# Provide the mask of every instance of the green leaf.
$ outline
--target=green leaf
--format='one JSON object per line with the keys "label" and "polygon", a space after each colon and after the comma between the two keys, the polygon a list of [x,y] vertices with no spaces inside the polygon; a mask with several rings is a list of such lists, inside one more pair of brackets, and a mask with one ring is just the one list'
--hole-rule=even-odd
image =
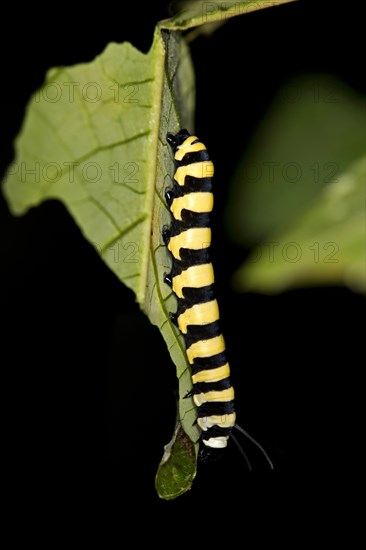
{"label": "green leaf", "polygon": [[335,285],[342,284],[357,292],[366,292],[365,171],[366,156],[356,161],[335,181],[324,188],[318,195],[316,200],[285,232],[274,235],[272,239],[258,247],[249,260],[235,275],[234,281],[239,290],[259,291],[267,293],[278,292],[294,287],[313,285],[331,284]]}
{"label": "green leaf", "polygon": [[152,47],[147,54],[141,53],[128,43],[119,44],[111,43],[93,62],[51,69],[42,88],[34,94],[29,103],[22,129],[16,141],[16,159],[9,169],[4,184],[4,195],[13,214],[20,215],[48,199],[59,199],[63,202],[87,239],[93,244],[112,271],[135,293],[137,301],[152,323],[158,327],[164,338],[177,371],[180,397],[178,411],[180,429],[176,441],[158,471],[156,485],[162,498],[174,498],[189,488],[195,475],[199,433],[195,423],[196,411],[191,398],[182,399],[191,388],[191,378],[182,337],[170,321],[168,312],[176,310],[176,299],[163,280],[163,273],[170,270],[171,260],[161,237],[162,226],[171,222],[171,216],[164,199],[164,191],[170,184],[174,166],[171,152],[166,142],[166,134],[186,126],[193,131],[194,107],[194,75],[190,55],[181,33],[174,31],[228,18],[275,4],[268,2],[229,2],[210,5],[204,2],[197,2],[177,17],[157,24]]}
{"label": "green leaf", "polygon": [[242,1],[232,0],[227,0],[224,2],[209,2],[206,0],[192,0],[194,1],[182,2],[183,8],[178,14],[171,18],[160,22],[161,28],[172,30],[186,30],[200,25],[218,22],[224,22],[229,18],[241,15],[269,7],[273,7],[290,2],[295,0],[246,0]]}
{"label": "green leaf", "polygon": [[[169,319],[168,312],[176,310],[176,300],[170,289],[163,281],[163,274],[170,269],[171,259],[161,239],[161,226],[170,223],[171,217],[164,200],[164,190],[170,183],[175,166],[165,137],[168,131],[176,132],[181,126],[193,127],[194,77],[189,54],[185,43],[177,34],[156,31],[150,51],[145,55],[129,44],[109,44],[103,53],[90,63],[49,70],[44,87],[31,98],[22,130],[16,142],[16,157],[4,184],[4,194],[13,213],[19,215],[47,199],[54,198],[62,200],[88,240],[93,244],[109,267],[136,295],[136,299],[153,324],[159,327],[176,367],[179,380],[179,395],[184,396],[191,388],[191,379],[182,338]],[[187,455],[196,454],[198,428],[192,425],[197,417],[192,399],[179,399],[179,419],[193,446]]]}
{"label": "green leaf", "polygon": [[273,233],[283,230],[313,202],[324,187],[330,184],[346,171],[351,163],[364,153],[364,99],[332,77],[309,75],[292,80],[280,91],[268,113],[259,126],[246,153],[235,174],[226,213],[227,228],[233,239],[242,244],[253,245],[265,240],[272,240]]}

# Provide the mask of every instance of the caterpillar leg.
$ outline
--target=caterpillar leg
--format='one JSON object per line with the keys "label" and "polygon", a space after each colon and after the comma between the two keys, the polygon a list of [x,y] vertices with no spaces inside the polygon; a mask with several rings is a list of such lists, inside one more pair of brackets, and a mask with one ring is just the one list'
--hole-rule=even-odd
{"label": "caterpillar leg", "polygon": [[175,147],[176,143],[176,140],[175,135],[174,135],[171,133],[167,133],[166,140],[167,138],[167,141],[171,147]]}
{"label": "caterpillar leg", "polygon": [[171,235],[171,231],[169,227],[166,225],[164,225],[162,229],[162,235],[164,244],[167,246],[170,240]]}
{"label": "caterpillar leg", "polygon": [[175,198],[175,194],[173,189],[172,188],[165,190],[165,200],[167,204],[168,207],[170,207],[172,203],[174,198]]}
{"label": "caterpillar leg", "polygon": [[178,313],[174,313],[170,312],[169,315],[169,317],[172,323],[177,327],[178,327],[177,314]]}
{"label": "caterpillar leg", "polygon": [[185,394],[183,398],[185,399],[188,398],[193,397],[197,392],[197,390],[193,388]]}
{"label": "caterpillar leg", "polygon": [[164,273],[163,278],[164,283],[168,284],[171,288],[172,286],[172,277],[171,273],[167,274],[169,273]]}

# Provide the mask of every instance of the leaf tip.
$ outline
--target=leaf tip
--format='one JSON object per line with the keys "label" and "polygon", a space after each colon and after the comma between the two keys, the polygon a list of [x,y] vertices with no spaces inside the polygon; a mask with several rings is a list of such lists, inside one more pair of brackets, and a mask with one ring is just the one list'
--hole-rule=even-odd
{"label": "leaf tip", "polygon": [[155,480],[155,485],[159,498],[166,500],[172,500],[190,490],[196,474],[197,446],[188,437],[183,430],[180,423],[178,422],[175,429],[172,440],[164,447],[164,453],[158,469]]}

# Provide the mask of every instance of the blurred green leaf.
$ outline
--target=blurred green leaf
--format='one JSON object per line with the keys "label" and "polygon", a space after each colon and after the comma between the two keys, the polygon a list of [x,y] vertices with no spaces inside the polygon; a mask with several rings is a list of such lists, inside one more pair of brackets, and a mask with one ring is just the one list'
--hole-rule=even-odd
{"label": "blurred green leaf", "polygon": [[363,155],[365,148],[364,99],[335,79],[330,77],[313,75],[301,77],[290,82],[278,95],[268,113],[264,118],[254,136],[251,144],[235,174],[226,214],[226,220],[229,233],[236,242],[248,246],[272,239],[273,234],[282,231],[313,203],[325,187],[337,181],[348,169],[351,163]]}
{"label": "blurred green leaf", "polygon": [[275,233],[271,239],[259,246],[241,269],[235,274],[234,283],[239,290],[260,291],[266,293],[278,292],[295,287],[313,285],[344,285],[357,292],[366,292],[366,266],[365,169],[366,157],[362,157],[350,165],[347,170],[321,191],[314,202],[283,232]]}

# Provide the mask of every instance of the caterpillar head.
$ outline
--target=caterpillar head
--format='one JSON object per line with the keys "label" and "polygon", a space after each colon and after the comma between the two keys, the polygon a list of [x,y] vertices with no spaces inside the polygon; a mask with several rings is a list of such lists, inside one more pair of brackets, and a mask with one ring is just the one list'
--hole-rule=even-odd
{"label": "caterpillar head", "polygon": [[175,152],[178,147],[191,135],[186,129],[181,129],[178,133],[174,135],[170,133],[167,134],[167,140],[169,144],[172,148],[174,152]]}

